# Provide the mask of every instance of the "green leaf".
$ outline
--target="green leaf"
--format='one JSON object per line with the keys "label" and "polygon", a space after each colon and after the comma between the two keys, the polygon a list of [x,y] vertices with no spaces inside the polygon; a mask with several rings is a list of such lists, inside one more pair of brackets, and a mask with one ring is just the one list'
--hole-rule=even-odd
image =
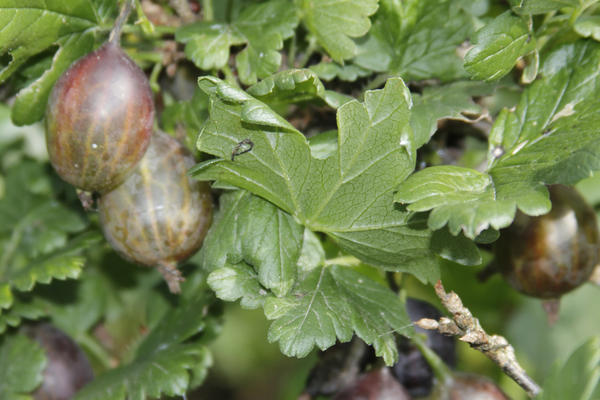
{"label": "green leaf", "polygon": [[31,398],[28,394],[34,390],[43,380],[43,371],[46,365],[46,358],[43,350],[39,344],[22,335],[10,335],[0,339],[0,370],[0,398],[8,400],[26,400]]}
{"label": "green leaf", "polygon": [[294,8],[286,0],[272,0],[259,4],[249,5],[231,24],[208,22],[204,21],[182,27],[176,31],[176,40],[186,44],[185,53],[200,69],[209,70],[215,68],[223,68],[229,60],[230,47],[237,45],[247,45],[236,57],[236,64],[240,81],[246,84],[253,84],[260,78],[264,78],[277,71],[281,63],[281,55],[278,51],[283,47],[283,40],[292,36],[299,21]]}
{"label": "green leaf", "polygon": [[466,75],[462,66],[462,59],[457,56],[457,47],[464,42],[472,31],[472,21],[465,11],[449,1],[435,0],[413,0],[405,2],[399,2],[392,0],[381,0],[379,10],[375,17],[372,29],[367,37],[360,42],[355,64],[367,69],[401,76],[407,81],[429,79],[452,80]]}
{"label": "green leaf", "polygon": [[90,232],[78,236],[59,249],[55,251],[33,259],[28,263],[18,267],[13,266],[7,274],[2,277],[6,280],[15,288],[22,291],[30,291],[36,283],[48,283],[53,279],[58,279],[77,278],[79,275],[85,263],[85,257],[80,255],[86,248],[100,242],[102,238],[100,234],[96,232]]}
{"label": "green leaf", "polygon": [[226,301],[236,301],[241,298],[240,304],[243,308],[250,309],[261,307],[263,305],[268,292],[260,285],[257,274],[253,268],[244,262],[240,262],[236,264],[226,264],[210,273],[207,282],[214,291],[217,297]]}
{"label": "green leaf", "polygon": [[476,32],[472,40],[474,47],[465,55],[465,69],[473,79],[492,81],[497,80],[509,73],[519,58],[527,54],[535,48],[535,41],[531,36],[526,22],[521,18],[513,16],[509,10],[494,19]]}
{"label": "green leaf", "polygon": [[315,345],[323,350],[333,345],[338,340],[345,342],[350,340],[354,332],[367,343],[373,345],[378,356],[382,356],[387,365],[392,365],[397,358],[397,351],[395,333],[412,335],[411,323],[398,296],[390,290],[366,276],[349,268],[334,265],[326,267],[317,268],[310,272],[289,297],[281,298],[267,298],[265,305],[265,316],[273,321],[269,329],[268,339],[272,342],[279,341],[281,350],[287,356],[305,357]]}
{"label": "green leaf", "polygon": [[[430,251],[430,233],[421,221],[411,220],[412,214],[395,209],[392,204],[393,190],[413,169],[415,164],[415,150],[409,122],[410,93],[400,79],[390,79],[383,90],[366,92],[364,104],[354,100],[339,107],[337,115],[339,130],[337,151],[324,159],[314,158],[305,137],[261,102],[215,78],[200,78],[200,85],[211,97],[210,118],[198,137],[198,149],[219,157],[199,165],[192,171],[198,179],[215,180],[244,188],[272,202],[290,214],[309,229],[330,234],[347,251],[369,263],[397,271],[409,271],[425,281],[437,276],[435,262]],[[253,144],[252,150],[231,160],[231,153],[241,141],[250,139]]]}
{"label": "green leaf", "polygon": [[597,41],[600,41],[600,16],[595,15],[593,16],[583,16],[577,19],[574,26],[574,30],[580,35],[584,37],[590,37]]}
{"label": "green leaf", "polygon": [[371,27],[371,23],[368,17],[376,12],[378,5],[378,0],[296,0],[297,6],[307,30],[314,35],[319,43],[335,61],[342,63],[344,59],[352,58],[356,53],[356,44],[350,39],[365,35]]}
{"label": "green leaf", "polygon": [[525,90],[517,107],[514,111],[502,110],[491,131],[487,171],[483,173],[459,167],[433,167],[417,172],[400,185],[394,201],[409,204],[407,208],[414,211],[431,211],[428,224],[431,229],[439,229],[447,223],[451,232],[456,235],[461,229],[468,238],[474,238],[490,226],[498,230],[512,223],[517,207],[527,215],[542,215],[550,210],[550,203],[545,185],[558,183],[573,184],[600,168],[600,137],[596,134],[600,118],[598,104],[595,100],[600,83],[600,44],[589,41],[561,46],[547,56],[541,70],[542,77]]}
{"label": "green leaf", "polygon": [[4,82],[26,62],[32,57],[55,46],[59,48],[53,59],[51,67],[18,93],[12,113],[13,121],[19,125],[30,124],[42,118],[49,93],[55,81],[66,68],[74,61],[91,50],[94,42],[90,29],[96,26],[96,13],[88,0],[76,0],[67,2],[56,0],[25,0],[18,2],[11,0],[0,0],[0,29],[2,33],[0,40],[0,54],[10,54],[10,61],[0,72],[0,83]]}
{"label": "green leaf", "polygon": [[343,65],[333,62],[322,62],[318,64],[310,66],[310,69],[316,73],[319,78],[328,81],[335,79],[351,82],[355,81],[359,78],[365,77],[371,74],[371,71],[354,64],[349,64],[347,63]]}
{"label": "green leaf", "polygon": [[535,399],[541,400],[558,400],[562,399],[585,400],[591,400],[595,399],[594,391],[598,389],[600,382],[600,337],[593,337],[577,349],[569,358],[561,368],[556,368],[546,379],[543,389],[543,394]]}
{"label": "green leaf", "polygon": [[459,120],[467,122],[473,121],[467,116],[482,114],[482,108],[478,104],[474,103],[472,97],[476,95],[480,96],[489,93],[492,89],[491,85],[474,82],[461,81],[446,85],[429,87],[425,88],[421,94],[412,94],[413,104],[410,123],[415,135],[415,144],[417,148],[428,142],[437,129],[437,121],[444,118]]}
{"label": "green leaf", "polygon": [[190,299],[179,304],[173,311],[166,314],[139,346],[135,358],[128,364],[111,370],[99,376],[77,393],[74,400],[89,400],[93,399],[112,400],[143,400],[148,397],[157,398],[162,395],[181,396],[188,390],[192,374],[196,375],[204,371],[210,363],[210,355],[205,345],[199,340],[188,342],[206,329],[206,317],[202,311],[209,303],[209,297],[200,293]]}
{"label": "green leaf", "polygon": [[332,107],[337,108],[341,105],[337,100],[341,100],[342,104],[351,100],[353,98],[336,93],[336,97],[332,98],[330,92],[326,90],[322,83],[314,72],[308,69],[293,69],[280,72],[270,76],[263,80],[248,88],[247,92],[256,98],[270,105],[275,106],[281,104],[296,104],[303,101],[309,101],[315,99],[320,99]]}
{"label": "green leaf", "polygon": [[161,127],[172,136],[177,137],[181,134],[181,129],[185,130],[186,134],[184,143],[188,149],[192,151],[196,150],[195,144],[197,135],[208,116],[208,97],[196,87],[191,99],[183,101],[178,101],[166,106],[160,116]]}
{"label": "green leaf", "polygon": [[37,299],[20,299],[21,296],[17,296],[10,309],[4,310],[2,314],[0,314],[0,333],[5,333],[8,327],[17,327],[25,320],[37,320],[48,315],[48,311],[46,307],[46,303]]}
{"label": "green leaf", "polygon": [[[288,293],[296,280],[296,263],[300,254],[304,229],[288,214],[272,204],[245,191],[236,191],[222,196],[220,217],[216,219],[205,240],[202,261],[203,269],[210,271],[227,266],[228,263],[235,264],[242,262],[253,267],[257,274],[260,284],[265,288],[271,290],[279,297]],[[211,274],[209,282],[214,282],[215,276]]]}
{"label": "green leaf", "polygon": [[509,0],[512,6],[514,11],[519,14],[542,14],[559,10],[566,7],[578,7],[580,4],[580,0]]}

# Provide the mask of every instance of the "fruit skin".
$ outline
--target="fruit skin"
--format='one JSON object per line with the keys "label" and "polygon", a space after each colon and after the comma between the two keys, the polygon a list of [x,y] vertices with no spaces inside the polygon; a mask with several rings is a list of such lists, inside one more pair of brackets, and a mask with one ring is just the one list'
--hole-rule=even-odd
{"label": "fruit skin", "polygon": [[437,387],[431,399],[440,400],[510,400],[497,385],[487,378],[482,376],[472,374],[458,373],[453,376],[451,381]]}
{"label": "fruit skin", "polygon": [[104,234],[114,249],[127,259],[139,264],[158,267],[165,277],[172,291],[178,291],[178,282],[181,278],[176,268],[176,263],[192,255],[201,245],[212,219],[212,200],[208,183],[191,180],[186,171],[195,164],[193,158],[177,140],[162,132],[156,132],[144,157],[124,183],[112,191],[101,196],[98,202],[100,220]]}
{"label": "fruit skin", "polygon": [[514,222],[510,227],[502,231],[499,239],[495,245],[494,251],[496,258],[495,263],[501,270],[508,282],[516,289],[525,294],[540,298],[556,298],[582,284],[588,279],[599,260],[599,234],[594,211],[575,189],[562,185],[554,185],[549,187],[552,210],[543,216],[531,217],[518,212]]}
{"label": "fruit skin", "polygon": [[117,43],[109,41],[97,50],[74,63],[59,79],[51,92],[46,112],[46,140],[50,161],[61,178],[80,189],[87,191],[105,192],[119,185],[142,158],[150,142],[154,119],[154,107],[152,93],[147,79],[143,72],[123,51]]}
{"label": "fruit skin", "polygon": [[407,391],[403,387],[391,374],[388,368],[382,367],[361,375],[350,385],[335,395],[331,400],[410,400],[411,398]]}
{"label": "fruit skin", "polygon": [[48,361],[43,373],[44,379],[41,385],[33,394],[34,400],[67,400],[72,399],[76,392],[93,379],[93,370],[85,354],[69,336],[49,323],[41,323],[23,327],[23,332],[32,339],[40,343],[45,352]]}
{"label": "fruit skin", "polygon": [[[419,350],[411,341],[404,337],[399,337],[398,342],[398,347],[399,355],[398,362],[391,367],[393,373],[396,378],[407,390],[411,396],[417,397],[426,396],[432,391],[434,379],[433,371]],[[418,327],[414,327],[417,332],[426,335],[426,345],[434,351],[445,363],[451,367],[456,367],[456,359],[455,340],[453,337],[445,336],[435,331],[427,330]],[[429,303],[424,301],[413,298],[406,298],[406,309],[411,321],[415,321],[425,318],[439,320],[442,315],[439,310]]]}

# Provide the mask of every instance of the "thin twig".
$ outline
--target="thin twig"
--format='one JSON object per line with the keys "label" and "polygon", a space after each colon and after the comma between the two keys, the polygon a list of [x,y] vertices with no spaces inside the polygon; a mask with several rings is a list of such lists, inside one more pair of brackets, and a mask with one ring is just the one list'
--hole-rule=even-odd
{"label": "thin twig", "polygon": [[436,293],[447,310],[453,315],[453,319],[442,317],[439,321],[425,318],[415,322],[416,325],[424,329],[435,330],[445,335],[452,336],[459,336],[459,340],[469,343],[474,348],[480,351],[501,367],[503,371],[525,390],[532,399],[542,391],[539,385],[531,378],[527,374],[516,359],[514,349],[503,336],[495,335],[488,335],[478,321],[464,305],[458,295],[454,292],[446,293],[440,280],[435,286]]}
{"label": "thin twig", "polygon": [[109,38],[109,42],[119,42],[123,26],[128,18],[131,11],[133,7],[134,0],[125,0],[118,17],[115,22],[114,26],[110,33]]}

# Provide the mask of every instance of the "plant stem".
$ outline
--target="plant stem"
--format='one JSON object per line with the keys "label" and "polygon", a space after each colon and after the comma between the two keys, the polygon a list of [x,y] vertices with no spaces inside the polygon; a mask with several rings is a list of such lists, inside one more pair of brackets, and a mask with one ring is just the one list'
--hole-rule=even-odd
{"label": "plant stem", "polygon": [[221,68],[225,76],[225,80],[229,83],[237,87],[239,87],[239,85],[235,76],[235,75],[229,66],[228,64]]}
{"label": "plant stem", "polygon": [[317,40],[314,36],[310,36],[308,45],[304,53],[298,62],[298,68],[304,68],[310,59],[312,55],[316,50],[318,45]]}
{"label": "plant stem", "polygon": [[155,63],[152,70],[150,75],[149,82],[151,89],[156,93],[160,92],[160,88],[158,83],[158,79],[159,75],[162,70],[162,64],[160,63]]}
{"label": "plant stem", "polygon": [[101,345],[92,337],[88,333],[83,333],[77,336],[77,341],[92,355],[107,369],[115,368],[115,363],[113,359]]}
{"label": "plant stem", "polygon": [[153,23],[147,18],[143,10],[140,0],[135,0],[136,4],[136,11],[138,19],[135,24],[140,26],[144,34],[148,35],[152,35],[155,31],[155,27]]}
{"label": "plant stem", "polygon": [[133,7],[134,0],[125,0],[121,8],[120,13],[116,20],[112,30],[111,31],[109,37],[109,42],[115,43],[116,42],[118,43],[120,39],[122,29]]}
{"label": "plant stem", "polygon": [[214,19],[214,15],[213,4],[212,0],[202,0],[203,19],[208,22],[212,21]]}
{"label": "plant stem", "polygon": [[417,333],[411,340],[421,353],[431,367],[434,374],[440,383],[444,384],[451,381],[453,378],[452,371],[436,353],[429,347],[427,345],[424,339],[425,335],[423,334]]}

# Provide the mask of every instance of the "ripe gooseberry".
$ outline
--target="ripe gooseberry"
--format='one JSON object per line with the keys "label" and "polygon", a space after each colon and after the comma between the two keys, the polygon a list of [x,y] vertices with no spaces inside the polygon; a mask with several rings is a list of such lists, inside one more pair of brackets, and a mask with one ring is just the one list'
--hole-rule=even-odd
{"label": "ripe gooseberry", "polygon": [[115,250],[125,258],[139,264],[158,267],[165,278],[172,292],[179,292],[179,282],[182,278],[175,265],[190,256],[200,247],[212,219],[212,200],[208,184],[191,179],[186,172],[195,164],[193,158],[179,142],[165,133],[159,131],[154,134],[150,145],[144,157],[123,184],[111,191],[102,195],[98,201],[98,210],[104,235]]}
{"label": "ripe gooseberry", "polygon": [[154,107],[152,93],[147,79],[142,70],[127,56],[118,44],[121,25],[126,18],[122,13],[108,42],[95,51],[76,61],[57,81],[50,95],[46,111],[46,140],[50,161],[61,178],[80,189],[92,192],[106,192],[122,182],[143,156],[150,142],[154,119]]}
{"label": "ripe gooseberry", "polygon": [[549,189],[552,208],[550,212],[544,215],[532,217],[518,212],[512,225],[501,231],[501,236],[494,246],[495,262],[509,283],[516,289],[525,294],[544,299],[557,298],[584,283],[591,275],[600,258],[599,241],[600,237],[594,211],[575,189],[562,185],[551,185]]}

